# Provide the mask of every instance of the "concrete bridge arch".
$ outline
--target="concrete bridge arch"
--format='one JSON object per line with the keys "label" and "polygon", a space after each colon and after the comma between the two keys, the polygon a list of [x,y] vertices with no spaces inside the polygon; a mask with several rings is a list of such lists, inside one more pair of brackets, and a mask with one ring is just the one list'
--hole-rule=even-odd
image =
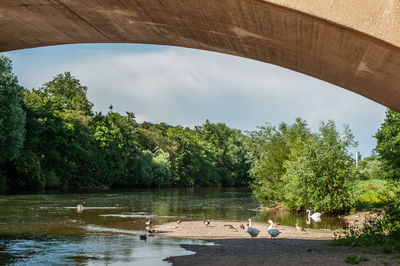
{"label": "concrete bridge arch", "polygon": [[60,44],[85,43],[143,43],[179,46],[213,51],[240,56],[274,64],[329,82],[359,94],[395,110],[400,112],[400,1],[393,0],[202,0],[5,0],[0,2],[0,51],[19,49]]}

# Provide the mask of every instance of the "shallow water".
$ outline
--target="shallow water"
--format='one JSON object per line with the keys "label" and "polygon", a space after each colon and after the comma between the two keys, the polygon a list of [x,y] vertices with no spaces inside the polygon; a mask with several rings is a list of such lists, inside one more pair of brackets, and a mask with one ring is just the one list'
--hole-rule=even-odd
{"label": "shallow water", "polygon": [[[144,222],[149,218],[156,224],[180,219],[185,220],[228,220],[245,221],[250,217],[259,223],[271,219],[285,225],[293,225],[297,222],[305,227],[333,229],[342,226],[336,218],[322,217],[322,221],[318,223],[311,221],[307,224],[306,214],[280,211],[258,211],[256,202],[248,190],[241,188],[190,188],[188,189],[171,189],[110,191],[98,193],[77,193],[65,194],[0,196],[0,264],[36,265],[41,264],[69,264],[90,265],[94,264],[133,265],[168,265],[161,259],[172,256],[191,254],[191,252],[180,248],[178,244],[187,243],[205,244],[201,241],[182,240],[153,236],[144,241],[139,239],[139,234],[145,234]],[[82,201],[84,206],[83,212],[78,213],[75,206]]]}

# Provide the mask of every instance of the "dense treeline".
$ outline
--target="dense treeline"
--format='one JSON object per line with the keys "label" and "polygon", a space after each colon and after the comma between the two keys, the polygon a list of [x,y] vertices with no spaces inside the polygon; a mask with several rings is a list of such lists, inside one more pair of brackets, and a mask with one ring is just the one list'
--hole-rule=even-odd
{"label": "dense treeline", "polygon": [[3,193],[23,189],[65,189],[77,187],[96,188],[126,186],[142,187],[175,186],[239,186],[248,184],[248,164],[243,150],[244,136],[239,130],[232,129],[221,123],[213,124],[208,121],[203,125],[192,129],[164,124],[137,123],[134,114],[129,112],[124,115],[114,112],[111,105],[108,114],[93,113],[92,109],[93,105],[87,100],[87,87],[81,85],[79,81],[68,72],[59,75],[38,89],[26,90],[19,86],[17,79],[12,73],[10,60],[3,56],[0,60],[1,82],[0,92],[1,110],[1,129],[0,142],[2,147],[0,188]]}

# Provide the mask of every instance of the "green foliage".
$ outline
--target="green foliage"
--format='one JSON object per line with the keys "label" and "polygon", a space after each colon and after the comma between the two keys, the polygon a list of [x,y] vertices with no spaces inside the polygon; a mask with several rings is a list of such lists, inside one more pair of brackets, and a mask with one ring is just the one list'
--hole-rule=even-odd
{"label": "green foliage", "polygon": [[327,211],[333,213],[347,212],[357,199],[353,188],[355,177],[352,160],[347,150],[350,146],[354,145],[353,138],[347,128],[343,136],[339,134],[332,120],[327,123],[322,123],[318,133],[315,133],[299,151],[291,153],[289,159],[286,163],[286,172],[282,179],[286,183],[285,188],[285,201],[288,206],[294,209],[300,209],[311,208],[317,210]]}
{"label": "green foliage", "polygon": [[237,185],[246,185],[248,182],[248,171],[250,166],[246,159],[246,151],[242,148],[244,145],[244,137],[240,131],[235,129],[230,128],[223,123],[219,123],[215,124],[211,123],[207,120],[204,125],[195,129],[200,133],[200,137],[205,141],[213,146],[212,150],[214,154],[213,155],[215,159],[215,165],[218,171],[219,177],[220,175],[222,185],[230,186]]}
{"label": "green foliage", "polygon": [[381,127],[378,131],[375,136],[377,140],[377,145],[376,150],[380,156],[384,165],[388,178],[400,180],[400,114],[392,110],[387,110],[385,120]]}
{"label": "green foliage", "polygon": [[379,205],[375,208],[373,213],[365,222],[362,228],[349,228],[337,234],[333,244],[336,245],[365,246],[380,246],[383,253],[391,253],[395,251],[400,251],[400,184],[392,183],[383,194],[387,194],[387,198],[381,201]]}
{"label": "green foliage", "polygon": [[169,153],[165,152],[161,149],[157,151],[157,153],[155,157],[153,157],[153,161],[154,183],[158,185],[159,186],[171,186],[173,181],[172,178],[171,165]]}
{"label": "green foliage", "polygon": [[359,162],[360,176],[360,178],[365,180],[370,179],[383,179],[387,178],[387,173],[385,170],[384,165],[382,161],[379,157],[375,156],[370,156],[366,158],[365,158]]}
{"label": "green foliage", "polygon": [[66,115],[71,112],[75,117],[79,115],[89,117],[92,113],[92,108],[93,104],[88,101],[86,93],[87,91],[87,87],[81,85],[79,80],[72,76],[70,72],[66,72],[58,75],[52,79],[53,80],[45,84],[41,89],[46,96],[48,101],[52,102],[53,106],[56,107],[54,111],[58,111],[62,112]]}
{"label": "green foliage", "polygon": [[176,155],[172,163],[172,170],[175,184],[183,186],[212,186],[219,185],[221,180],[215,162],[216,160],[214,155],[215,153],[214,147],[209,143],[201,139],[199,135],[189,129],[184,129],[180,127],[176,127],[168,129],[167,136],[173,141],[176,148]]}
{"label": "green foliage", "polygon": [[293,125],[280,124],[279,130],[271,126],[262,127],[256,132],[252,132],[247,147],[252,165],[250,172],[253,179],[252,188],[257,199],[262,203],[281,202],[292,209],[304,209],[308,208],[335,213],[347,212],[356,200],[356,195],[352,187],[356,176],[354,168],[354,163],[347,149],[355,144],[350,130],[346,127],[343,135],[338,132],[333,121],[321,124],[319,132],[313,133],[309,130],[305,121],[298,119]]}
{"label": "green foliage", "polygon": [[285,183],[282,178],[286,171],[285,164],[292,152],[295,153],[299,151],[310,136],[310,132],[305,121],[297,119],[295,124],[289,126],[283,122],[277,129],[269,125],[260,127],[258,131],[250,133],[250,137],[247,142],[248,157],[252,164],[250,174],[253,179],[251,186],[256,197],[260,202],[265,203],[277,201],[285,201]]}
{"label": "green foliage", "polygon": [[361,256],[355,255],[350,255],[346,257],[344,261],[345,263],[354,264],[358,264],[365,261],[369,261],[369,259],[364,255],[359,255]]}
{"label": "green foliage", "polygon": [[1,149],[0,158],[0,164],[4,163],[7,160],[12,160],[18,156],[23,145],[25,132],[24,128],[25,122],[25,114],[22,107],[23,88],[18,83],[18,79],[12,72],[12,63],[10,59],[0,54],[0,151]]}
{"label": "green foliage", "polygon": [[357,180],[355,184],[355,188],[360,196],[358,200],[357,209],[370,209],[376,206],[383,200],[387,197],[383,194],[385,190],[387,185],[387,181],[380,179],[369,179],[365,180]]}

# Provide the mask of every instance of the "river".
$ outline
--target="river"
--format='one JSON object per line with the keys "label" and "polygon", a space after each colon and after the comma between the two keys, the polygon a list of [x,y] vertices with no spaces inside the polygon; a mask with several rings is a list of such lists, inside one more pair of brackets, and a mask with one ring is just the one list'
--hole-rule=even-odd
{"label": "river", "polygon": [[[183,189],[168,188],[164,189],[125,190],[82,193],[27,195],[14,195],[0,196],[0,264],[23,265],[55,264],[60,265],[70,264],[83,265],[169,265],[163,259],[170,256],[187,255],[193,253],[180,247],[179,244],[188,243],[203,245],[212,243],[193,240],[175,239],[155,236],[149,237],[146,241],[140,240],[139,235],[145,233],[145,221],[151,218],[154,224],[179,220],[221,220],[246,221],[250,216],[255,221],[262,222],[271,219],[281,224],[294,226],[296,222],[308,228],[316,228],[335,229],[341,227],[340,221],[333,217],[322,217],[322,222],[307,221],[305,213],[281,211],[259,211],[257,203],[248,189],[242,188],[187,188]],[[78,212],[76,206],[80,202],[84,207],[83,212]]]}

